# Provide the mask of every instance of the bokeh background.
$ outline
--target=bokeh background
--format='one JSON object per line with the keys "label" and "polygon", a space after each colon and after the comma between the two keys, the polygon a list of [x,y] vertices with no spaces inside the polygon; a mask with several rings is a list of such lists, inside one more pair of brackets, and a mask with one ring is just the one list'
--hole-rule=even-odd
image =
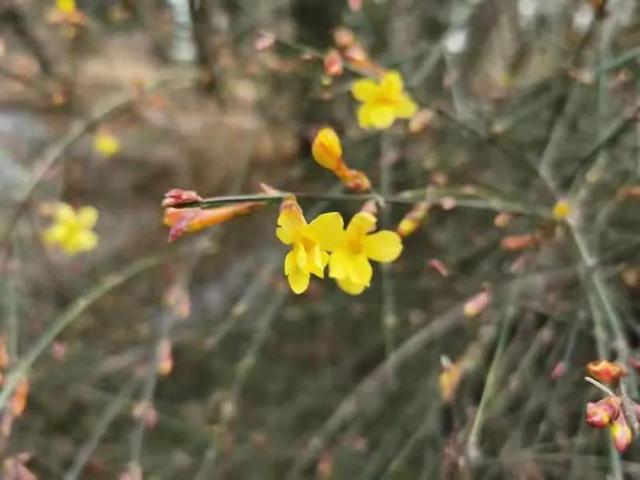
{"label": "bokeh background", "polygon": [[[623,479],[640,477],[640,451],[634,441],[622,456],[612,448],[607,430],[593,430],[584,421],[585,402],[603,397],[584,377],[585,363],[602,358],[630,364],[638,353],[640,146],[639,108],[640,8],[635,0],[79,0],[70,14],[52,0],[5,0],[0,8],[0,328],[9,361],[4,362],[3,411],[0,445],[5,479],[361,479]],[[387,268],[376,268],[372,287],[359,297],[348,296],[329,281],[314,281],[306,295],[289,292],[282,270],[285,249],[274,236],[278,205],[168,244],[160,203],[165,192],[177,186],[211,196],[258,192],[261,181],[283,190],[319,194],[340,191],[334,177],[314,163],[309,150],[314,131],[328,123],[341,134],[348,164],[367,172],[380,195],[422,194],[432,207],[420,229],[406,239],[402,257]],[[331,78],[323,68],[323,56],[336,43],[336,31],[352,36],[373,62],[402,72],[407,89],[422,109],[420,122],[400,121],[382,133],[359,128],[350,90],[357,68]],[[99,209],[97,249],[71,257],[41,241],[57,201]],[[300,201],[306,212],[337,210],[349,217],[362,206],[359,202]],[[393,229],[412,206],[388,202],[379,209],[380,226]],[[17,415],[13,390],[29,381],[26,409]],[[632,367],[623,383],[630,398],[639,398]],[[111,152],[99,145],[104,136],[118,144]],[[558,201],[567,202],[569,214],[553,213]]]}

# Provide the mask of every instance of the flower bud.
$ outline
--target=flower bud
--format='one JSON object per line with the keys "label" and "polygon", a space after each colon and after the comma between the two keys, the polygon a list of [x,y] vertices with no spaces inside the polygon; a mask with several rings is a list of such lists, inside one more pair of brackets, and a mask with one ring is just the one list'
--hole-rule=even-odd
{"label": "flower bud", "polygon": [[162,208],[175,207],[198,202],[202,201],[202,198],[198,195],[196,191],[179,189],[180,188],[176,188],[171,190],[166,193],[162,202]]}
{"label": "flower bud", "polygon": [[586,420],[589,425],[595,428],[603,428],[610,424],[613,420],[617,419],[620,414],[621,403],[622,403],[620,398],[616,396],[609,396],[597,402],[588,402],[586,410]]}
{"label": "flower bud", "polygon": [[624,453],[629,446],[632,440],[632,433],[630,428],[627,423],[624,415],[620,414],[617,419],[613,423],[610,430],[611,436],[615,447],[618,452]]}
{"label": "flower bud", "polygon": [[601,382],[609,384],[618,382],[619,379],[627,373],[626,368],[621,364],[604,360],[599,360],[601,361],[590,362],[586,368],[588,374],[592,377]]}

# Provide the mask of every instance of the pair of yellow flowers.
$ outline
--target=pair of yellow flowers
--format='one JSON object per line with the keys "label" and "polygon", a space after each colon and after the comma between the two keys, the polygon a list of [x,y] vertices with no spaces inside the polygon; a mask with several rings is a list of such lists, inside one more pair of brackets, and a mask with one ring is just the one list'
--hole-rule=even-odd
{"label": "pair of yellow flowers", "polygon": [[376,226],[376,217],[370,213],[362,211],[355,214],[345,229],[343,217],[337,212],[329,212],[320,215],[308,224],[296,199],[292,197],[283,201],[277,223],[276,236],[285,244],[292,247],[285,258],[284,271],[292,290],[299,295],[308,289],[311,274],[324,279],[325,266],[329,265],[329,276],[336,280],[341,289],[350,294],[357,295],[370,285],[373,272],[370,260],[381,262],[391,262],[398,258],[402,250],[401,238],[394,232],[385,230],[372,233]]}

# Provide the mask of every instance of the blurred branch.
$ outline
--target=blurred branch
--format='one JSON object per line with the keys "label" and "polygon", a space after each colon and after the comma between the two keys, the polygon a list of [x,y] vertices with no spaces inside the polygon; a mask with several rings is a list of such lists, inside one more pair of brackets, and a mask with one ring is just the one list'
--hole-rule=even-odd
{"label": "blurred branch", "polygon": [[208,8],[206,0],[188,0],[193,30],[193,40],[196,46],[198,63],[205,73],[204,83],[205,89],[214,90],[217,86],[217,80],[215,76],[216,69],[213,56],[209,48],[209,40],[211,33],[211,28]]}
{"label": "blurred branch", "polygon": [[5,22],[11,26],[16,34],[33,54],[37,61],[41,71],[48,76],[54,76],[52,62],[48,57],[43,46],[31,29],[27,18],[19,7],[14,1],[10,4],[0,11],[0,21]]}
{"label": "blurred branch", "polygon": [[103,413],[94,424],[91,434],[76,456],[73,463],[64,475],[63,480],[75,480],[79,478],[92,455],[107,432],[109,427],[117,417],[128,405],[135,390],[139,384],[139,379],[135,378],[124,384],[114,399],[110,401]]}
{"label": "blurred branch", "polygon": [[138,260],[124,268],[107,276],[99,283],[71,303],[63,313],[50,323],[45,332],[40,336],[35,344],[17,363],[10,371],[6,377],[0,395],[0,409],[5,407],[10,396],[21,379],[25,377],[35,362],[46,350],[59,334],[75,321],[91,306],[107,294],[135,276],[160,264],[166,257],[162,255],[153,255]]}

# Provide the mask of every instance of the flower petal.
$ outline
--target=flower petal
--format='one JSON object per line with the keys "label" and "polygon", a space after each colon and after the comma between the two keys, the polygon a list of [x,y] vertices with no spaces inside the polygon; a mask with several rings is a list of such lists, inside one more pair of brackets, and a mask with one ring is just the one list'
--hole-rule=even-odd
{"label": "flower petal", "polygon": [[290,250],[287,254],[285,258],[284,265],[284,272],[287,277],[289,275],[297,269],[296,262],[296,255],[294,251],[295,250]]}
{"label": "flower petal", "polygon": [[353,282],[347,278],[337,280],[337,283],[342,290],[349,294],[354,295],[358,295],[362,293],[366,287],[366,286],[362,284],[358,284]]}
{"label": "flower petal", "polygon": [[373,126],[371,119],[371,112],[372,106],[369,104],[364,104],[359,107],[357,115],[358,115],[358,122],[360,127],[365,129],[370,128]]}
{"label": "flower petal", "polygon": [[295,257],[295,264],[297,269],[303,270],[307,270],[307,263],[309,259],[306,251],[302,244],[296,243],[293,250]]}
{"label": "flower petal", "polygon": [[347,272],[347,277],[354,283],[369,286],[373,273],[373,269],[367,257],[363,253],[358,255],[348,255]]}
{"label": "flower petal", "polygon": [[335,250],[331,255],[329,261],[329,277],[336,279],[342,279],[347,277],[347,271],[348,257],[347,253],[343,250]]}
{"label": "flower petal", "polygon": [[84,230],[79,232],[75,235],[72,243],[75,250],[79,252],[84,251],[89,251],[93,249],[97,245],[98,241],[98,237],[93,231],[89,230]]}
{"label": "flower petal", "polygon": [[329,259],[329,254],[321,249],[318,245],[315,245],[310,255],[309,263],[308,267],[309,271],[320,278],[324,278],[324,269]]}
{"label": "flower petal", "polygon": [[313,220],[309,225],[309,231],[316,241],[318,242],[321,249],[331,251],[338,249],[345,242],[344,223],[342,216],[337,212],[329,212],[320,215]]}
{"label": "flower petal", "polygon": [[93,227],[97,222],[99,216],[98,211],[95,207],[87,206],[80,208],[77,212],[77,220],[79,224],[88,229]]}
{"label": "flower petal", "polygon": [[56,222],[63,223],[67,223],[72,222],[76,220],[76,214],[71,206],[65,203],[59,203],[56,207],[54,213],[54,217]]}
{"label": "flower petal", "polygon": [[287,229],[283,227],[278,227],[276,230],[276,235],[279,240],[286,245],[290,245],[292,243],[293,239],[293,235],[291,229]]}
{"label": "flower petal", "polygon": [[368,102],[372,101],[376,97],[379,86],[373,80],[365,78],[357,80],[352,84],[351,92],[356,99],[361,102]]}
{"label": "flower petal", "polygon": [[414,116],[418,109],[417,105],[411,98],[406,95],[402,95],[400,99],[398,100],[394,106],[394,112],[396,117],[401,118],[410,118]]}
{"label": "flower petal", "polygon": [[357,237],[366,235],[370,231],[374,230],[377,222],[376,217],[370,213],[361,211],[355,214],[350,221],[347,227],[346,232],[349,237]]}
{"label": "flower petal", "polygon": [[380,262],[391,262],[397,259],[403,248],[401,240],[398,234],[394,232],[386,230],[384,230],[366,236],[363,242],[365,254],[371,259]]}
{"label": "flower petal", "polygon": [[283,201],[283,207],[281,210],[277,220],[277,224],[280,228],[276,229],[276,235],[283,243],[288,244],[292,243],[296,233],[299,229],[306,225],[306,222],[300,208],[295,203],[285,204]]}
{"label": "flower petal", "polygon": [[389,128],[393,124],[395,120],[395,116],[394,109],[391,105],[385,104],[374,104],[369,106],[369,118],[370,124],[374,127],[378,129],[384,129]]}
{"label": "flower petal", "polygon": [[388,71],[383,77],[380,83],[381,90],[383,90],[385,96],[397,96],[402,94],[403,88],[403,81],[401,76],[399,72],[395,71]]}
{"label": "flower petal", "polygon": [[297,294],[301,294],[307,290],[310,280],[310,273],[305,271],[297,270],[288,275],[288,282],[293,292]]}

